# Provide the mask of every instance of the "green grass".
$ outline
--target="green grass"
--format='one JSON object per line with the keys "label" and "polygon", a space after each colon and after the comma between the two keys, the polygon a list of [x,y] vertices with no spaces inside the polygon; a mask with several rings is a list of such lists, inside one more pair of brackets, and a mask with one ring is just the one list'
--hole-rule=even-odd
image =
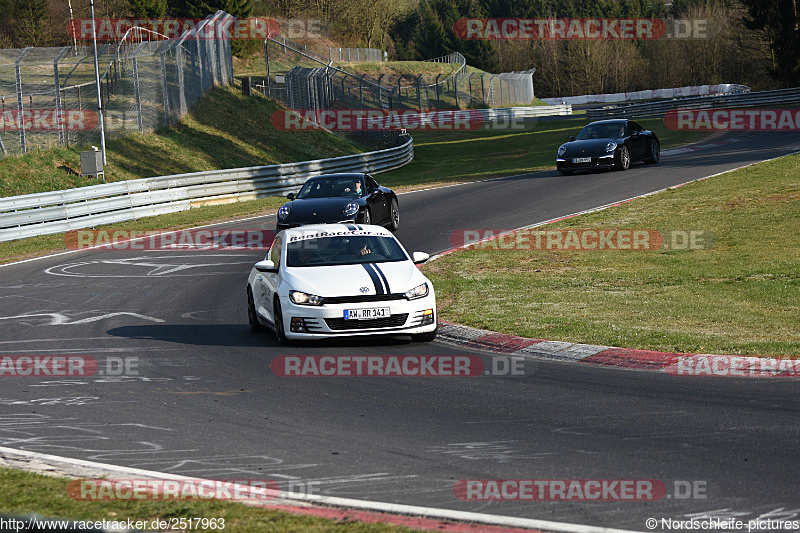
{"label": "green grass", "polygon": [[614,251],[565,251],[477,249],[457,252],[423,267],[436,286],[440,315],[444,320],[527,337],[663,351],[749,355],[800,355],[800,156],[796,155],[766,162],[592,214],[588,214],[542,228],[701,230],[712,232],[717,240],[709,250]]}
{"label": "green grass", "polygon": [[[588,121],[584,118],[579,117],[562,121],[540,121],[531,129],[523,131],[513,130],[506,131],[480,130],[472,132],[449,132],[423,131],[413,132],[415,158],[410,164],[382,176],[380,180],[388,186],[417,185],[447,181],[471,181],[553,168],[558,146],[577,133]],[[663,149],[701,140],[708,137],[708,133],[688,132],[678,132],[667,129],[661,119],[646,119],[637,121],[658,135]]]}
{"label": "green grass", "polygon": [[178,518],[224,518],[224,529],[211,529],[195,528],[190,531],[230,532],[235,533],[272,531],[277,532],[313,531],[322,532],[334,531],[358,532],[408,532],[416,530],[383,524],[369,524],[352,520],[341,521],[298,515],[262,508],[256,508],[230,502],[214,501],[193,502],[187,501],[168,502],[150,501],[80,501],[71,499],[67,492],[68,479],[38,475],[22,471],[0,468],[0,508],[5,515],[24,516],[33,513],[52,519],[56,518],[82,521],[109,521],[146,520]]}
{"label": "green grass", "polygon": [[[234,87],[220,87],[211,90],[179,124],[150,134],[134,134],[128,137],[109,141],[107,147],[106,181],[116,181],[171,174],[301,161],[352,154],[367,149],[323,132],[281,132],[272,127],[269,121],[272,114],[280,108],[275,102],[259,96],[245,97]],[[33,151],[25,155],[0,159],[0,196],[9,196],[92,185],[99,182],[93,178],[78,176],[80,169],[80,151],[89,148],[76,146]]]}

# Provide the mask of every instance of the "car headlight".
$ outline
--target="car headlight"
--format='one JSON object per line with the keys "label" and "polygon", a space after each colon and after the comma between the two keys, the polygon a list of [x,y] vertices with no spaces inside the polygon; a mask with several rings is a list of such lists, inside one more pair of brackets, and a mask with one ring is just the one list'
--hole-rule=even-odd
{"label": "car headlight", "polygon": [[298,291],[290,290],[289,293],[289,297],[292,302],[299,305],[312,305],[317,306],[322,305],[323,301],[322,297]]}
{"label": "car headlight", "polygon": [[283,219],[287,218],[290,214],[291,208],[289,204],[285,204],[279,208],[278,214],[278,218]]}
{"label": "car headlight", "polygon": [[558,156],[562,156],[566,153],[567,147],[567,146],[568,145],[564,144],[560,146],[558,150]]}
{"label": "car headlight", "polygon": [[617,147],[617,143],[614,141],[612,141],[608,143],[606,147],[606,152],[613,152]]}
{"label": "car headlight", "polygon": [[404,296],[409,300],[417,299],[424,297],[428,295],[428,287],[427,283],[424,283],[404,293]]}
{"label": "car headlight", "polygon": [[349,202],[345,207],[343,211],[345,216],[349,217],[353,216],[357,214],[359,210],[359,204],[356,202]]}

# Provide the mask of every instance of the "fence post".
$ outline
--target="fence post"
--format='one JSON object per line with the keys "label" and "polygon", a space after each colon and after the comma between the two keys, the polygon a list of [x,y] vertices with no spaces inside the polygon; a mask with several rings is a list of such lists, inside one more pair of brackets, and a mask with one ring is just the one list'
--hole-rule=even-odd
{"label": "fence post", "polygon": [[437,109],[441,109],[441,103],[439,87],[439,78],[440,78],[442,74],[438,74],[435,80],[435,86],[434,84],[435,89],[437,104]]}
{"label": "fence post", "polygon": [[134,55],[132,62],[133,64],[133,68],[134,88],[136,105],[138,125],[139,131],[142,132],[144,131],[143,123],[142,110],[140,89],[139,84],[138,65],[138,61],[136,56]]}
{"label": "fence post", "polygon": [[418,105],[417,109],[421,111],[422,109],[421,85],[421,83],[422,75],[418,75],[416,82],[417,86],[417,97]]}
{"label": "fence post", "polygon": [[21,74],[20,63],[24,58],[32,49],[32,47],[26,47],[21,53],[15,62],[15,80],[18,112],[20,120],[18,120],[20,127],[20,145],[23,153],[27,153],[26,138],[23,116],[23,100]]}
{"label": "fence post", "polygon": [[159,56],[159,60],[161,72],[162,97],[164,109],[164,113],[165,127],[170,125],[169,101],[166,77],[166,68],[164,56],[163,51]]}
{"label": "fence post", "polygon": [[64,47],[54,60],[54,76],[56,116],[57,117],[59,134],[59,145],[65,145],[65,129],[64,121],[62,116],[61,95],[59,75],[59,69],[58,65],[60,60],[69,52],[70,47]]}
{"label": "fence post", "polygon": [[180,117],[183,117],[188,111],[185,92],[185,79],[184,70],[183,50],[182,45],[178,44],[176,48],[177,81],[178,81],[179,112]]}

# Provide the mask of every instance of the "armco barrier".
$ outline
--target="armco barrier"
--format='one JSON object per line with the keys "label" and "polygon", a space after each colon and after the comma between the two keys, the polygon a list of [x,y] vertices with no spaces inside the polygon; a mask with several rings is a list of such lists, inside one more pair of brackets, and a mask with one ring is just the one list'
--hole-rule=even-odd
{"label": "armco barrier", "polygon": [[294,163],[183,174],[140,179],[58,191],[0,198],[0,241],[4,241],[63,232],[179,211],[202,205],[234,202],[284,194],[297,189],[310,176],[333,172],[385,172],[402,166],[413,160],[413,140],[409,137],[402,145],[387,149],[348,156]]}
{"label": "armco barrier", "polygon": [[662,116],[672,109],[714,109],[769,106],[794,105],[800,104],[800,88],[787,89],[712,96],[706,96],[665,100],[647,103],[599,107],[585,110],[587,119],[594,120],[606,118],[637,118]]}

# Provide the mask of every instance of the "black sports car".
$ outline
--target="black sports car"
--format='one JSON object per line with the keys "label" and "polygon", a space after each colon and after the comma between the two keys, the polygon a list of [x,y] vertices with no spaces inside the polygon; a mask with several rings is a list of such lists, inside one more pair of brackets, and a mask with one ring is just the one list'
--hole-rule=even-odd
{"label": "black sports car", "polygon": [[657,163],[660,158],[660,144],[655,133],[645,129],[632,120],[624,119],[612,119],[593,122],[585,126],[576,137],[570,137],[568,142],[559,147],[556,161],[558,170],[565,175],[569,175],[576,171],[603,168],[615,168],[621,170],[627,170],[632,162],[641,161],[648,163]]}
{"label": "black sports car", "polygon": [[287,196],[289,201],[279,208],[277,219],[277,231],[293,227],[310,224],[348,222],[353,223],[382,225],[395,232],[399,226],[399,205],[396,195],[391,189],[379,185],[370,174],[355,173],[323,175],[308,179],[297,194],[291,193]]}

